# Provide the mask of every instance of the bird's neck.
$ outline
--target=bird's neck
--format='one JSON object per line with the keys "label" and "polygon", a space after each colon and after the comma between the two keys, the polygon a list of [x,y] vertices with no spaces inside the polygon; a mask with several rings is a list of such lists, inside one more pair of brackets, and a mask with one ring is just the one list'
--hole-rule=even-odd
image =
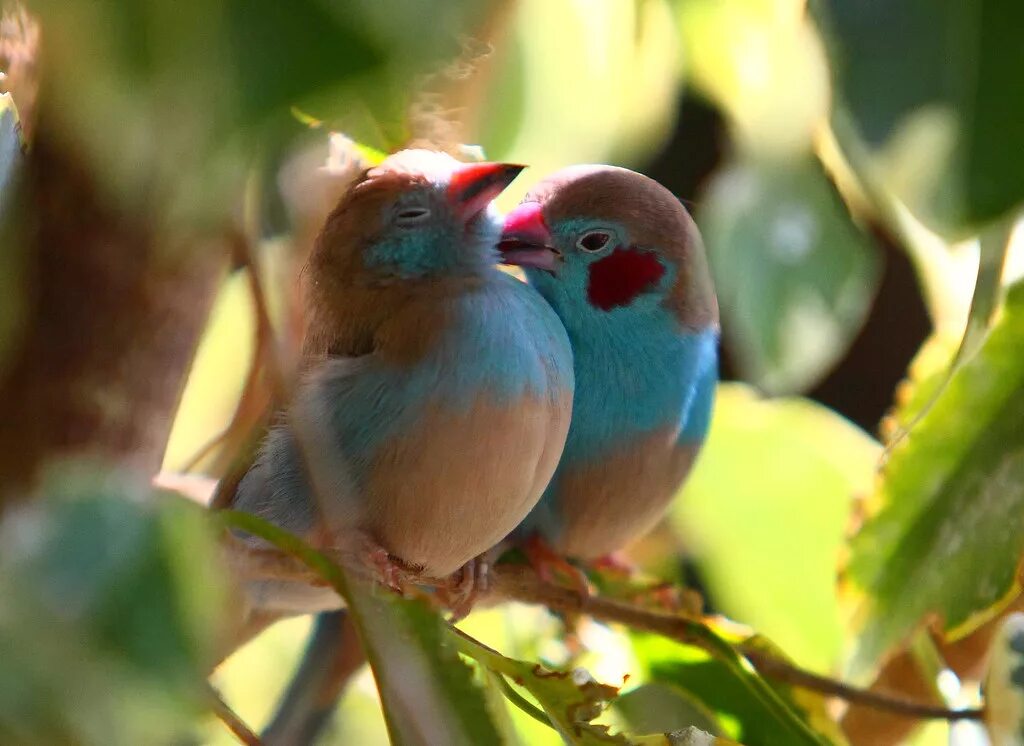
{"label": "bird's neck", "polygon": [[[713,382],[717,377],[717,329],[691,330],[681,326],[668,311],[639,318],[624,314],[610,314],[599,322],[568,330],[573,347],[576,384],[573,419],[565,454],[568,459],[592,459],[617,448],[625,439],[664,428],[677,429],[680,438],[701,437],[688,421],[695,397],[713,392]],[[696,424],[701,431],[707,427],[705,422]]]}
{"label": "bird's neck", "polygon": [[438,336],[447,326],[458,299],[491,282],[498,270],[492,267],[479,272],[438,278],[428,278],[372,285],[358,284],[329,288],[311,287],[304,354],[309,359],[326,355],[358,355],[374,353],[398,363],[415,361],[434,345]]}

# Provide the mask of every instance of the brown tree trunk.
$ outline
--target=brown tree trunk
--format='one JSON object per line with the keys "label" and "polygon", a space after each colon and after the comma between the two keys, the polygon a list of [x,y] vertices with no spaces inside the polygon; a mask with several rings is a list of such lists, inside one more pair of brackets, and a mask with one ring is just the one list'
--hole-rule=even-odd
{"label": "brown tree trunk", "polygon": [[0,503],[29,489],[47,461],[64,456],[95,455],[152,474],[159,468],[180,394],[227,259],[227,238],[202,239],[160,234],[151,215],[125,213],[107,200],[99,182],[70,142],[49,131],[44,110],[36,121],[36,132],[22,176],[15,244],[2,250],[20,252],[22,271],[17,287],[23,295],[20,322],[0,368],[0,400],[3,413],[0,431]]}

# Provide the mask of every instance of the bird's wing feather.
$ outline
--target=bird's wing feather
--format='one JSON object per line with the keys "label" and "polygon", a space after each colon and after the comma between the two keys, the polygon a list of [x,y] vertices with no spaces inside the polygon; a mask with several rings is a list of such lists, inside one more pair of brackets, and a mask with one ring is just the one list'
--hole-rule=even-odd
{"label": "bird's wing feather", "polygon": [[[374,354],[350,358],[329,357],[309,369],[299,386],[285,422],[270,431],[253,466],[240,481],[233,507],[256,514],[292,532],[305,534],[314,529],[321,514],[332,525],[356,524],[361,510],[358,487],[375,447],[417,407],[417,403],[393,385],[394,372],[383,369]],[[316,479],[311,485],[310,474]]]}

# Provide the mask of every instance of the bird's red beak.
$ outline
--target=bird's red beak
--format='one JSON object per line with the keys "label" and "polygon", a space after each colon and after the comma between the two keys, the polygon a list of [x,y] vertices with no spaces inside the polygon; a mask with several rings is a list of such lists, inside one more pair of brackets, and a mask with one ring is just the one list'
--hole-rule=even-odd
{"label": "bird's red beak", "polygon": [[478,215],[526,168],[522,165],[487,162],[463,165],[452,174],[447,190],[447,196],[459,216],[467,223]]}
{"label": "bird's red beak", "polygon": [[517,207],[506,216],[502,237],[499,246],[503,264],[533,267],[555,272],[562,260],[562,256],[555,246],[549,229],[544,219],[541,205],[536,202],[525,202]]}

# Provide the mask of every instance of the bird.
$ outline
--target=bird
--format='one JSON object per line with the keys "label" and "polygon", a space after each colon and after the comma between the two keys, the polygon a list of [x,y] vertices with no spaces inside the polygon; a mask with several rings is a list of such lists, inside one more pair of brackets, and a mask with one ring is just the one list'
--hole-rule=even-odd
{"label": "bird", "polygon": [[568,438],[553,479],[537,505],[510,536],[548,580],[552,569],[570,569],[564,558],[599,564],[651,529],[663,515],[692,468],[709,428],[718,376],[719,321],[717,301],[700,232],[682,202],[658,182],[628,169],[605,165],[577,165],[557,171],[537,184],[506,217],[500,248],[504,263],[522,268],[528,282],[556,311],[572,342],[576,386]]}
{"label": "bird", "polygon": [[[539,503],[511,536],[488,552],[497,557],[511,542],[523,547],[539,570],[562,569],[575,581],[575,569],[560,563],[562,555],[591,561],[612,554],[655,524],[684,478],[707,431],[717,377],[718,311],[699,232],[682,204],[655,181],[629,170],[605,166],[579,166],[561,170],[541,181],[505,219],[500,248],[504,262],[524,268],[530,291],[550,305],[564,324],[573,347],[576,388],[568,439],[555,474]],[[341,659],[346,626],[343,619],[320,615],[316,629],[317,645],[311,644],[267,733],[268,742],[311,742],[333,710],[343,682],[325,660]],[[352,669],[348,660],[341,677]]]}
{"label": "bird", "polygon": [[[387,582],[399,573],[442,578],[460,572],[512,530],[536,504],[556,468],[568,432],[574,388],[571,347],[565,330],[549,305],[522,283],[498,269],[497,243],[503,223],[490,203],[524,168],[500,163],[463,163],[442,152],[411,148],[392,155],[364,173],[343,196],[327,218],[305,268],[307,318],[301,376],[280,422],[271,429],[251,465],[221,504],[259,516],[319,546],[355,546],[365,563]],[[332,590],[283,580],[257,580],[246,584],[251,636],[267,620],[340,608],[341,601]]]}

